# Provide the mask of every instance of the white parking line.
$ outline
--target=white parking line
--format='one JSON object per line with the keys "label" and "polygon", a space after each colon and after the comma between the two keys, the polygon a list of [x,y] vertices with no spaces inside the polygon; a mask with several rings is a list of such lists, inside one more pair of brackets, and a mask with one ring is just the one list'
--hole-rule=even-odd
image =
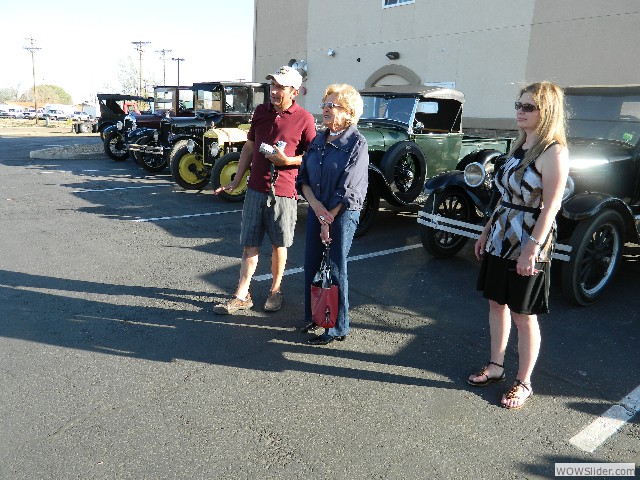
{"label": "white parking line", "polygon": [[[406,251],[421,247],[423,244],[415,244],[402,247],[384,250],[367,254],[358,255],[353,257],[348,257],[347,261],[351,262],[371,258],[379,256],[389,255],[395,253]],[[284,275],[290,275],[304,272],[304,267],[297,267],[289,270],[285,270]],[[264,275],[253,276],[253,280],[258,281],[264,281],[272,279],[272,274],[266,274]]]}
{"label": "white parking line", "polygon": [[242,212],[242,208],[237,210],[225,211],[194,214],[191,214],[175,216],[157,217],[153,218],[139,219],[129,220],[135,222],[147,222],[167,220],[187,218],[196,217],[216,215],[220,215],[225,214]]}
{"label": "white parking line", "polygon": [[149,188],[166,187],[176,185],[173,183],[169,183],[165,184],[146,185],[142,186],[122,187],[95,189],[86,189],[74,190],[73,193],[99,192],[113,191],[120,190],[136,189]]}
{"label": "white parking line", "polygon": [[619,402],[573,437],[570,439],[570,443],[581,450],[592,453],[611,436],[623,427],[640,409],[640,385]]}

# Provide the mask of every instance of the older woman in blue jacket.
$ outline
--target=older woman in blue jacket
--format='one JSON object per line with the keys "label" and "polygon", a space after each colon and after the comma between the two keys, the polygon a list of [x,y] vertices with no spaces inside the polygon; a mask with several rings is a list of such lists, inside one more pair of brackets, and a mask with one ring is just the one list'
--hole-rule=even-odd
{"label": "older woman in blue jacket", "polygon": [[357,123],[363,111],[363,99],[352,85],[332,84],[326,88],[321,106],[323,124],[327,130],[318,134],[304,155],[297,179],[298,190],[309,204],[306,226],[305,268],[305,324],[301,330],[305,333],[311,333],[317,328],[312,319],[310,286],[322,260],[325,243],[331,242],[330,256],[333,281],[339,288],[339,309],[335,327],[326,330],[323,334],[312,337],[307,341],[312,345],[326,345],[335,340],[344,341],[349,331],[349,309],[347,259],[366,194],[368,183],[368,166],[369,160],[367,142],[357,129]]}

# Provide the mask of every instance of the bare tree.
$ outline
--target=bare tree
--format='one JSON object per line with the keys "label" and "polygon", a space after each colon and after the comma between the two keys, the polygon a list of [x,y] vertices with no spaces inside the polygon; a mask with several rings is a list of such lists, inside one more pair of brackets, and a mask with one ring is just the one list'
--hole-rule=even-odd
{"label": "bare tree", "polygon": [[11,87],[8,87],[4,88],[0,88],[0,102],[13,101],[18,101],[18,89],[16,88]]}

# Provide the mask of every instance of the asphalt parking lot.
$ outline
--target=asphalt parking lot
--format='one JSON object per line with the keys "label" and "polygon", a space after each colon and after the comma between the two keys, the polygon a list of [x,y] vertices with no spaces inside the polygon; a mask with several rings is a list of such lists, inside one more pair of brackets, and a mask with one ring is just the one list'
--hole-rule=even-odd
{"label": "asphalt parking lot", "polygon": [[[445,260],[432,259],[420,246],[415,214],[383,210],[368,234],[354,242],[349,272],[353,330],[346,342],[310,348],[295,327],[301,323],[305,205],[300,204],[296,240],[288,255],[284,309],[271,315],[259,309],[269,290],[269,246],[265,243],[252,292],[256,307],[238,316],[215,316],[212,303],[227,297],[236,288],[241,250],[238,244],[241,204],[224,202],[209,192],[186,192],[172,182],[169,172],[149,176],[131,161],[115,162],[100,154],[46,160],[29,158],[30,151],[54,146],[100,142],[96,136],[4,136],[0,131],[0,304],[0,355],[3,359],[0,391],[0,479],[293,479],[423,479],[553,478],[555,462],[640,462],[640,428],[638,416],[625,398],[640,385],[640,309],[636,306],[640,275],[640,248],[629,247],[619,275],[603,300],[587,308],[567,304],[556,280],[551,292],[552,312],[541,319],[543,346],[533,379],[534,397],[521,411],[507,411],[496,406],[506,383],[475,390],[464,379],[488,359],[487,303],[474,290],[478,267],[469,244],[459,256]],[[587,451],[571,441],[617,406],[629,412],[621,428]],[[508,381],[514,380],[517,351],[513,337],[506,361]]]}

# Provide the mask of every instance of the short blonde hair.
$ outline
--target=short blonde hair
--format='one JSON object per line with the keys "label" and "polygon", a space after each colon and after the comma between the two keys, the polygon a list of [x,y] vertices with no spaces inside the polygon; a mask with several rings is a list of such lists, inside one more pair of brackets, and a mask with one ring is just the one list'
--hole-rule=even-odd
{"label": "short blonde hair", "polygon": [[358,91],[352,86],[348,84],[331,84],[327,86],[323,95],[323,103],[331,94],[336,94],[336,102],[346,110],[346,119],[347,125],[356,125],[363,112],[363,101]]}

